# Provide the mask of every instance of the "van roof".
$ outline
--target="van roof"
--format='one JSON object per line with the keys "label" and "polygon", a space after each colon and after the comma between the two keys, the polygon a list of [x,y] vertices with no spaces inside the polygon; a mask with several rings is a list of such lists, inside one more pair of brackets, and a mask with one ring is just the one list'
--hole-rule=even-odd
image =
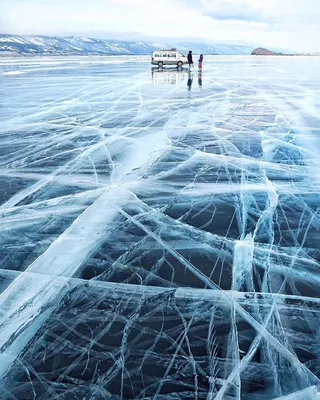
{"label": "van roof", "polygon": [[178,51],[174,48],[170,48],[172,49],[163,49],[159,50],[161,49],[155,50],[153,51],[155,52],[165,52],[163,51],[170,52],[174,52]]}

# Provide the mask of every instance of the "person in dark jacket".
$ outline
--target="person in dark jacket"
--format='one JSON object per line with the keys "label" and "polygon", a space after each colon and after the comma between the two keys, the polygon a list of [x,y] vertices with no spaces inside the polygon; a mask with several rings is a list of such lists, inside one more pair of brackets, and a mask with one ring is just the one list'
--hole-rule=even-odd
{"label": "person in dark jacket", "polygon": [[193,65],[192,51],[190,50],[187,56],[188,59],[189,69],[191,69],[191,65]]}

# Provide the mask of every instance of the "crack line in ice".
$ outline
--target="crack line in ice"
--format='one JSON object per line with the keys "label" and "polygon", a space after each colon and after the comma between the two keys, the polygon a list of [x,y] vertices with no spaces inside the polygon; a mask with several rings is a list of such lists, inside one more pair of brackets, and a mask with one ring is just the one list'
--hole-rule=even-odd
{"label": "crack line in ice", "polygon": [[[181,85],[144,96],[144,75],[131,87],[117,77],[115,88],[105,81],[93,82],[79,90],[89,103],[89,111],[82,106],[86,100],[60,102],[53,106],[30,107],[30,116],[11,118],[26,123],[8,133],[4,146],[9,147],[11,137],[18,137],[14,144],[19,150],[0,158],[3,168],[0,172],[7,180],[37,179],[37,183],[15,194],[2,208],[2,235],[8,244],[17,231],[42,220],[41,234],[61,215],[80,214],[58,239],[23,273],[4,269],[17,259],[15,255],[0,270],[6,289],[0,298],[1,309],[0,318],[8,326],[0,325],[7,335],[2,347],[3,372],[25,348],[18,340],[27,343],[56,308],[59,300],[79,286],[103,293],[112,293],[110,319],[95,336],[89,320],[98,316],[92,309],[83,319],[72,318],[71,327],[65,319],[58,322],[63,328],[63,334],[51,330],[52,340],[43,354],[44,362],[48,354],[57,355],[65,342],[77,358],[65,368],[59,368],[56,384],[85,386],[85,375],[91,368],[93,344],[115,364],[101,377],[96,362],[90,384],[91,395],[120,398],[107,387],[119,378],[120,397],[125,397],[125,389],[137,394],[133,375],[139,369],[127,365],[129,353],[144,340],[148,348],[139,367],[143,387],[136,398],[149,398],[150,388],[162,400],[162,386],[172,383],[183,386],[184,391],[173,396],[202,398],[208,388],[207,399],[241,399],[252,373],[252,387],[260,385],[258,372],[268,381],[267,371],[273,371],[274,398],[288,392],[290,382],[285,377],[286,359],[297,371],[298,388],[320,381],[315,377],[316,359],[304,363],[304,352],[318,358],[314,345],[308,347],[309,341],[314,338],[319,299],[308,296],[308,288],[315,290],[319,283],[317,256],[314,239],[319,226],[319,210],[311,200],[319,186],[315,139],[306,131],[318,125],[316,88],[302,90],[301,82],[309,83],[306,76],[298,82],[283,80],[282,69],[272,85],[269,74],[263,82],[256,73],[249,79],[241,73],[242,84],[238,77],[220,82],[232,70],[228,64],[223,64],[227,71],[214,65],[216,92],[193,93],[179,109]],[[193,344],[201,343],[200,334],[191,322],[197,323],[200,301],[212,302],[212,309],[204,311],[211,317],[206,344],[210,363],[209,378]],[[162,324],[160,331],[149,325],[129,342],[129,334],[142,326],[137,322],[143,301],[136,296],[159,296],[159,303],[147,316]],[[157,382],[148,383],[148,355],[160,361],[154,350],[163,338],[169,343],[168,354],[162,355],[164,371]],[[180,288],[171,256],[210,289]],[[51,118],[50,124],[37,128],[47,140],[45,145],[27,137],[25,149],[19,148],[19,130],[32,128],[38,118]],[[28,371],[39,381],[47,395],[59,399],[50,381],[25,361],[31,397],[35,387]],[[110,351],[101,338],[120,321],[125,325],[121,345]],[[50,191],[79,190],[89,185],[101,188],[80,196],[61,196],[57,201],[42,200]],[[165,330],[164,308],[169,306],[174,308],[181,327]],[[128,267],[137,284],[99,282],[99,279],[114,279],[113,272],[124,276]],[[89,267],[103,266],[91,281],[73,277],[76,271],[79,276],[88,259]],[[79,151],[81,160],[59,176],[59,169],[71,166],[60,161]],[[223,335],[227,337],[227,356],[216,355],[214,345]],[[52,175],[37,174],[37,154],[49,171],[61,165]],[[232,271],[231,290],[223,290],[226,271],[218,270],[220,264]],[[288,399],[315,395],[315,386],[282,398]],[[217,338],[215,322],[228,312],[222,334]],[[151,157],[140,157],[146,141],[157,149]],[[230,219],[224,222],[219,212],[230,202]],[[264,338],[265,342],[258,362],[252,361]],[[187,314],[174,302],[180,298],[186,302]],[[131,305],[134,313],[127,316],[119,309]],[[142,261],[150,255],[153,266],[144,268]],[[69,339],[68,334],[86,342],[84,346]],[[76,328],[78,321],[86,326],[87,334]],[[22,201],[26,203],[31,193],[33,203],[14,207]],[[70,256],[61,254],[64,246],[70,247]],[[226,379],[216,377],[218,368],[224,372]],[[197,259],[192,254],[204,260],[204,273]],[[82,370],[82,376],[74,378],[77,366]],[[161,277],[164,266],[171,277]],[[180,366],[173,376],[169,366]],[[242,360],[243,345],[250,346]],[[63,132],[56,136],[50,132],[61,128]],[[299,336],[294,334],[298,324],[302,326]],[[91,216],[96,226],[86,225]],[[53,151],[57,157],[49,166]],[[158,135],[162,137],[160,145],[155,142]],[[182,381],[187,372],[190,382]],[[113,204],[107,194],[114,193]],[[122,189],[107,184],[120,184]],[[70,140],[71,150],[64,144]],[[128,233],[128,241],[120,241]],[[210,266],[205,265],[207,253]],[[113,214],[108,218],[106,208]],[[151,337],[142,340],[144,333]],[[251,60],[246,63],[258,67]],[[62,148],[56,148],[61,139]],[[274,63],[270,68],[278,71]]]}
{"label": "crack line in ice", "polygon": [[[235,305],[239,314],[258,332],[285,358],[297,369],[307,374],[315,382],[320,382],[320,379],[315,376],[305,365],[300,362],[297,357],[293,354],[275,338],[268,332],[266,328],[257,321],[234,300],[234,299],[227,294],[225,295],[229,302],[229,306]],[[182,256],[156,235],[133,217],[128,214],[119,208],[119,212],[125,216],[157,241],[158,241],[175,257],[193,273],[212,289],[223,290],[208,278],[201,273],[196,267],[191,264]]]}

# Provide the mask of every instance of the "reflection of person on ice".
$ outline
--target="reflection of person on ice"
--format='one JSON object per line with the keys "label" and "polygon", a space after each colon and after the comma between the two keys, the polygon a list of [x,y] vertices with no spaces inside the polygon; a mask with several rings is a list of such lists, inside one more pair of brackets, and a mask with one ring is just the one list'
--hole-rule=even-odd
{"label": "reflection of person on ice", "polygon": [[198,62],[198,68],[201,69],[202,69],[203,59],[203,54],[201,54],[199,59]]}
{"label": "reflection of person on ice", "polygon": [[187,81],[188,91],[192,91],[191,90],[193,79],[193,75],[190,73],[189,72],[188,83]]}
{"label": "reflection of person on ice", "polygon": [[202,87],[202,71],[203,70],[199,69],[198,74],[198,83],[199,87]]}

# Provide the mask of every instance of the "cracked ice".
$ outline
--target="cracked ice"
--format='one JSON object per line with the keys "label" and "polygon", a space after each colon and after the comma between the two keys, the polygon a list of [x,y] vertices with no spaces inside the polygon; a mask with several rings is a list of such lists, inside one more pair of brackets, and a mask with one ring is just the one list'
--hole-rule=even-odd
{"label": "cracked ice", "polygon": [[150,69],[149,58],[1,59],[0,64],[2,95],[0,115],[0,399],[107,399],[310,400],[319,399],[320,367],[320,233],[320,99],[319,58],[208,57],[202,73],[171,69]]}

